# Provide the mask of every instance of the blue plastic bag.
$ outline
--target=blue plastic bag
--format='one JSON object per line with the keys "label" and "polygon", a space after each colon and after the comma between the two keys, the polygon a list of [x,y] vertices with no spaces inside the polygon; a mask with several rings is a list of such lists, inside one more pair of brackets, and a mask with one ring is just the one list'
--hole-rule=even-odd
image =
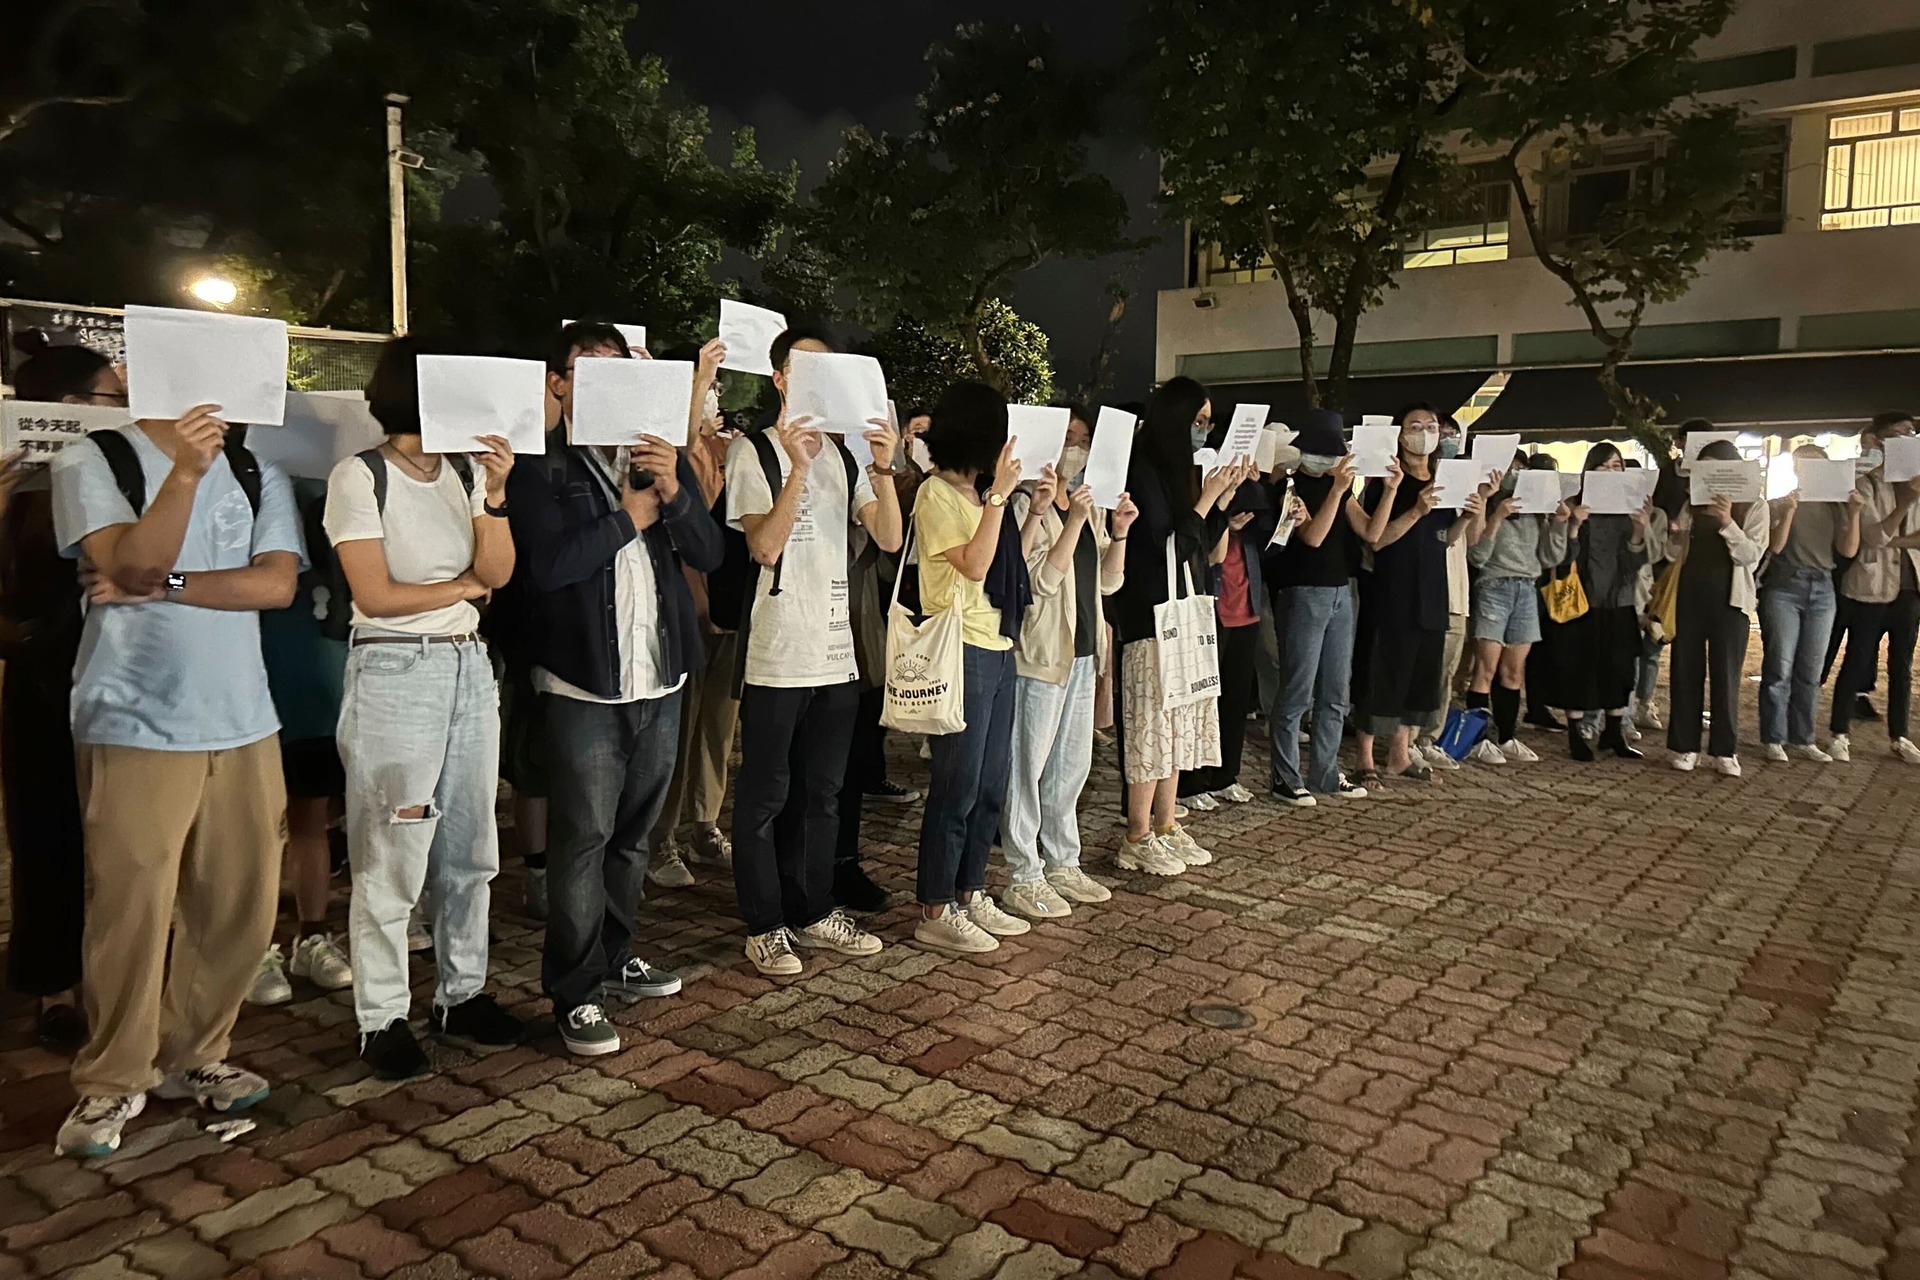
{"label": "blue plastic bag", "polygon": [[1448,756],[1457,761],[1462,760],[1485,735],[1491,723],[1491,715],[1487,710],[1479,708],[1451,710],[1437,743]]}

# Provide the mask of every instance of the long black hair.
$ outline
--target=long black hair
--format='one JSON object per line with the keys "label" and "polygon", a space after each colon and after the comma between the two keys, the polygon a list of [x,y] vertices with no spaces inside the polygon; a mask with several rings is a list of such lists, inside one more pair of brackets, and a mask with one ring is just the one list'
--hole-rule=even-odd
{"label": "long black hair", "polygon": [[1176,507],[1193,505],[1199,497],[1199,482],[1193,462],[1192,427],[1211,398],[1208,388],[1193,378],[1178,375],[1154,390],[1135,438],[1133,459],[1157,473]]}

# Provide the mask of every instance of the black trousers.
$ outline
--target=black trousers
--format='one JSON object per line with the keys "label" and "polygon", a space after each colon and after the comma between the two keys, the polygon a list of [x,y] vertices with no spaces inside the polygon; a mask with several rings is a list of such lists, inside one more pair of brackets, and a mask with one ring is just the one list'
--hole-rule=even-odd
{"label": "black trousers", "polygon": [[8,663],[0,693],[0,786],[4,787],[6,827],[11,863],[12,927],[7,960],[8,988],[27,996],[51,996],[79,985],[86,880],[82,829],[69,716],[71,653],[46,657],[23,653]]}
{"label": "black trousers", "polygon": [[1259,627],[1258,623],[1242,626],[1217,626],[1220,678],[1219,721],[1222,764],[1181,773],[1176,794],[1183,798],[1221,790],[1239,781],[1248,715],[1254,704]]}
{"label": "black trousers", "polygon": [[798,929],[817,922],[833,910],[833,864],[839,833],[839,804],[860,697],[856,684],[782,689],[746,684],[740,706],[741,767],[737,776],[732,831],[735,882],[741,913],[750,934],[761,935],[783,926]]}
{"label": "black trousers", "polygon": [[1846,602],[1850,617],[1846,651],[1835,686],[1830,726],[1834,734],[1848,733],[1855,697],[1872,689],[1882,637],[1888,645],[1886,726],[1890,740],[1909,736],[1912,662],[1920,635],[1920,593],[1904,591],[1889,603]]}
{"label": "black trousers", "polygon": [[1709,755],[1724,757],[1737,754],[1739,705],[1750,626],[1749,616],[1713,591],[1690,596],[1682,590],[1677,609],[1677,634],[1671,646],[1668,746],[1678,754],[1701,751],[1703,710],[1709,695],[1713,723],[1706,750]]}
{"label": "black trousers", "polygon": [[885,693],[883,686],[860,690],[843,785],[839,799],[839,831],[835,857],[836,863],[858,864],[859,860],[859,835],[865,794],[887,780],[885,753],[885,730],[880,723]]}

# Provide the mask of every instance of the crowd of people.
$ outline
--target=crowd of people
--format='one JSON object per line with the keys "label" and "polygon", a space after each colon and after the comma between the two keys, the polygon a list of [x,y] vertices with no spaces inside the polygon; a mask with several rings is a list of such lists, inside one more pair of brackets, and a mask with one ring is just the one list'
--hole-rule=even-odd
{"label": "crowd of people", "polygon": [[[1886,641],[1886,728],[1893,755],[1920,764],[1907,724],[1920,594],[1920,482],[1884,479],[1881,444],[1914,431],[1912,414],[1884,413],[1863,430],[1857,488],[1848,503],[1691,501],[1682,465],[1661,458],[1650,498],[1631,515],[1591,514],[1577,486],[1550,512],[1517,510],[1516,474],[1551,460],[1522,454],[1458,502],[1442,506],[1436,463],[1462,454],[1459,424],[1425,403],[1399,412],[1397,457],[1362,484],[1339,412],[1309,411],[1271,464],[1195,465],[1227,432],[1207,387],[1176,376],[1140,405],[1124,493],[1103,508],[1085,476],[1095,419],[1071,404],[1065,448],[1031,480],[1002,395],[978,382],[864,426],[867,466],[824,424],[785,411],[789,356],[833,349],[823,334],[789,329],[769,351],[780,406],[736,433],[717,410],[723,343],[698,349],[685,448],[650,436],[628,449],[572,444],[573,376],[579,360],[645,358],[615,326],[577,321],[559,331],[546,358],[547,451],[516,457],[498,437],[473,456],[424,452],[414,338],[388,343],[365,393],[385,443],[339,461],[326,481],[293,480],[258,460],[212,405],[99,433],[59,452],[45,487],[4,472],[4,681],[0,741],[14,888],[9,985],[38,1001],[41,1039],[72,1052],[76,1102],[57,1143],[76,1157],[112,1151],[150,1093],[230,1112],[266,1096],[268,1080],[225,1059],[242,1004],[288,1001],[294,981],[351,993],[362,1058],[383,1079],[430,1070],[412,1021],[410,953],[432,952],[431,1032],[485,1046],[518,1042],[528,1027],[487,992],[491,886],[500,868],[499,781],[508,782],[527,915],[544,927],[541,984],[566,1051],[596,1056],[622,1047],[610,1008],[678,993],[682,978],[634,950],[645,891],[730,871],[752,966],[773,978],[803,974],[808,954],[874,955],[886,942],[857,921],[892,901],[862,864],[863,807],[922,802],[913,939],[940,952],[975,955],[1112,896],[1082,865],[1081,802],[1100,738],[1116,744],[1126,816],[1114,866],[1169,877],[1213,860],[1181,819],[1257,797],[1242,781],[1248,725],[1270,734],[1269,799],[1296,808],[1434,782],[1436,771],[1535,762],[1520,720],[1563,730],[1572,760],[1638,759],[1668,648],[1670,764],[1738,776],[1739,692],[1752,619],[1765,645],[1759,724],[1768,760],[1848,761]],[[886,776],[887,601],[905,598],[921,614],[958,616],[964,728],[926,738],[925,798]],[[41,346],[13,379],[22,398],[125,406],[121,371],[86,348]],[[1158,611],[1196,591],[1212,605],[1218,696],[1170,697]],[[340,820],[352,884],[344,942],[328,923]],[[1815,740],[1815,703],[1845,636],[1826,744]],[[1585,473],[1635,466],[1612,444],[1596,444]],[[279,927],[283,857],[294,919]],[[1008,887],[987,892],[997,847]]]}

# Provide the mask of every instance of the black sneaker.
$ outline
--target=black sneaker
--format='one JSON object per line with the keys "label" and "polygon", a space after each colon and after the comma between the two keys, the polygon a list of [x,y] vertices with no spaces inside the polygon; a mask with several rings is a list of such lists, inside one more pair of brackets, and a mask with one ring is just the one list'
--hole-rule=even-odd
{"label": "black sneaker", "polygon": [[360,1056],[370,1067],[376,1077],[385,1080],[402,1080],[426,1074],[430,1069],[430,1062],[420,1047],[405,1019],[395,1019],[385,1028],[375,1033],[362,1035]]}
{"label": "black sneaker", "polygon": [[1270,796],[1279,803],[1294,807],[1314,807],[1318,802],[1311,792],[1303,788],[1295,788],[1276,783],[1270,790]]}
{"label": "black sneaker", "polygon": [[910,804],[921,800],[921,792],[907,788],[891,780],[884,780],[873,786],[865,789],[864,796],[868,801]]}
{"label": "black sneaker", "polygon": [[1880,714],[1874,706],[1868,695],[1863,693],[1856,695],[1853,715],[1855,719],[1872,722],[1880,720]]}
{"label": "black sneaker", "polygon": [[84,1014],[71,1003],[51,1003],[41,1009],[36,1020],[36,1032],[39,1043],[51,1050],[63,1053],[75,1053],[86,1044],[88,1037],[88,1025]]}
{"label": "black sneaker", "polygon": [[451,1008],[434,1007],[431,1015],[434,1028],[444,1036],[465,1039],[485,1046],[504,1046],[518,1044],[524,1033],[524,1023],[501,1008],[493,997],[484,993],[472,997]]}
{"label": "black sneaker", "polygon": [[874,881],[857,862],[836,863],[833,894],[836,905],[854,913],[871,914],[886,910],[891,901],[891,895]]}
{"label": "black sneaker", "polygon": [[1523,722],[1531,726],[1554,732],[1565,732],[1566,724],[1552,714],[1551,710],[1544,708],[1529,709],[1524,717]]}

